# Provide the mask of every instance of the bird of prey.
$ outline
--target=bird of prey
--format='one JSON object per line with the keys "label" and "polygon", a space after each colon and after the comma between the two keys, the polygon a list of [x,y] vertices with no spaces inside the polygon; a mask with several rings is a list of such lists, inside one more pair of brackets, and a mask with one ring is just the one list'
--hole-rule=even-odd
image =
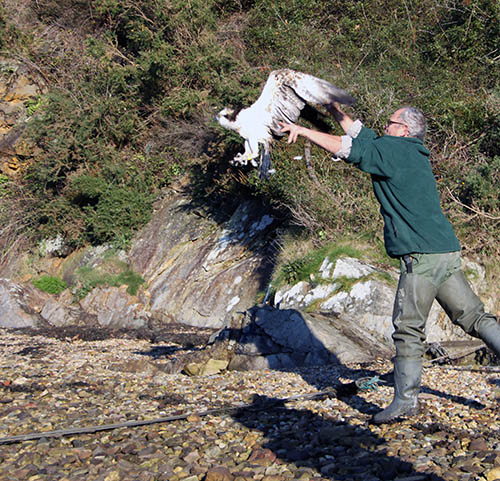
{"label": "bird of prey", "polygon": [[[315,104],[326,105],[337,102],[351,106],[356,100],[344,90],[337,87],[327,81],[320,79],[308,74],[288,69],[282,69],[271,72],[258,99],[252,105],[237,112],[226,107],[217,114],[216,120],[222,127],[236,131],[239,135],[245,139],[245,151],[235,156],[231,163],[235,165],[245,165],[249,162],[256,167],[260,166],[260,179],[267,178],[271,172],[270,146],[274,138],[283,136],[280,123],[295,123],[299,117],[306,104]],[[262,149],[258,162],[260,145]]]}

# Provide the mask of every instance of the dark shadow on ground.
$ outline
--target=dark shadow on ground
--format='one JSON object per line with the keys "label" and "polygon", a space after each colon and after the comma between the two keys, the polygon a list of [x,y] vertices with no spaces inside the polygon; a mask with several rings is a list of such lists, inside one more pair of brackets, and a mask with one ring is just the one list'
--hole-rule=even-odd
{"label": "dark shadow on ground", "polygon": [[[420,481],[445,481],[435,474],[418,472],[413,465],[396,457],[388,455],[383,447],[385,440],[372,433],[367,427],[353,425],[344,420],[341,413],[333,411],[326,417],[307,410],[283,406],[278,399],[258,396],[254,400],[255,411],[244,409],[235,414],[234,419],[251,430],[260,430],[264,435],[266,440],[260,448],[255,449],[250,460],[256,463],[263,464],[273,462],[275,457],[287,462],[292,462],[300,469],[316,471],[324,479],[335,481],[352,481],[393,480],[399,478],[409,478],[413,476]],[[263,404],[267,409],[262,409]]]}
{"label": "dark shadow on ground", "polygon": [[[301,312],[293,309],[280,310],[267,306],[261,308],[255,308],[248,324],[240,329],[228,328],[221,330],[220,338],[235,340],[241,347],[242,351],[246,351],[245,344],[250,344],[250,353],[269,353],[266,358],[269,369],[285,371],[297,371],[307,383],[321,391],[341,385],[344,390],[348,384],[339,384],[338,379],[324,378],[319,378],[313,366],[319,366],[327,364],[342,366],[342,378],[350,380],[350,385],[361,378],[367,378],[373,382],[370,388],[375,388],[379,385],[393,386],[393,377],[392,372],[382,374],[378,371],[367,367],[371,365],[367,362],[364,368],[362,363],[360,369],[353,369],[343,364],[315,335],[308,326]],[[451,395],[429,386],[423,385],[421,391],[430,394],[476,409],[481,409],[485,407],[482,403],[461,396]],[[381,408],[366,401],[363,397],[353,394],[351,398],[352,402],[352,407],[364,414],[373,414]],[[357,333],[345,327],[345,331],[337,331],[348,337],[353,337]],[[277,338],[284,339],[288,344],[279,346],[272,341]],[[369,353],[370,346],[367,342],[366,348]],[[304,366],[299,370],[295,366]],[[264,324],[261,319],[268,319]],[[259,317],[259,311],[264,313]],[[276,354],[279,350],[283,351]]]}
{"label": "dark shadow on ground", "polygon": [[[298,330],[296,347],[300,349],[300,344],[313,345],[317,351],[316,359],[322,358],[339,367],[337,379],[321,378],[315,368],[288,369],[282,365],[286,358],[269,356],[269,368],[288,372],[297,372],[306,382],[323,392],[332,388],[337,391],[337,396],[342,402],[361,413],[355,424],[350,423],[342,413],[333,410],[326,416],[308,410],[286,407],[281,400],[260,396],[254,397],[253,404],[258,411],[241,410],[234,419],[249,428],[261,430],[266,439],[263,447],[269,449],[271,458],[275,456],[301,467],[313,469],[324,478],[334,481],[348,481],[393,480],[399,477],[414,478],[420,480],[443,481],[441,477],[431,472],[423,474],[410,463],[387,454],[383,448],[385,440],[379,437],[368,428],[371,416],[382,408],[366,400],[357,388],[355,382],[361,378],[371,377],[391,385],[392,375],[383,375],[375,370],[366,368],[354,369],[342,364],[312,333],[303,331],[307,325],[300,312],[295,311],[295,320],[302,318],[302,330]],[[462,397],[449,395],[424,385],[423,391],[477,409],[484,407],[481,403]],[[239,331],[231,330],[227,336],[245,342],[245,331],[263,329],[250,323]],[[425,426],[415,426],[410,419],[406,424],[412,427],[412,436],[423,436]],[[340,382],[339,377],[350,379],[350,382]],[[273,348],[263,342],[260,348]],[[262,403],[272,405],[262,409]],[[291,351],[294,346],[292,339]]]}
{"label": "dark shadow on ground", "polygon": [[488,383],[492,384],[493,385],[499,386],[500,388],[500,379],[496,378],[488,378]]}
{"label": "dark shadow on ground", "polygon": [[179,346],[173,345],[161,345],[153,346],[150,350],[146,351],[134,351],[134,353],[150,357],[154,359],[159,359],[165,357],[169,357],[176,353],[188,351],[194,352],[195,351],[201,351],[205,348],[195,346],[191,343],[187,343],[187,344]]}

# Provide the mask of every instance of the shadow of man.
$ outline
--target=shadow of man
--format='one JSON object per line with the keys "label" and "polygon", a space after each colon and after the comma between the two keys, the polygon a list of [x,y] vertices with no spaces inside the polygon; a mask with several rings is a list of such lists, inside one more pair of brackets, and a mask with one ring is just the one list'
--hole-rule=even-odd
{"label": "shadow of man", "polygon": [[[342,363],[334,353],[331,346],[326,346],[315,334],[299,311],[289,310],[283,314],[293,316],[293,322],[273,319],[269,328],[258,314],[260,309],[265,309],[269,313],[273,308],[266,307],[256,309],[245,324],[236,329],[230,327],[223,330],[220,337],[237,340],[241,347],[240,351],[265,357],[269,368],[280,371],[297,373],[309,384],[321,391],[333,387],[340,402],[325,409],[318,404],[318,410],[298,409],[286,406],[284,400],[263,396],[254,396],[252,406],[238,411],[234,418],[246,427],[259,430],[264,434],[266,441],[251,453],[250,463],[265,464],[276,458],[293,463],[300,469],[308,470],[311,479],[363,481],[406,479],[414,481],[439,481],[444,479],[428,468],[417,466],[389,452],[385,440],[370,430],[367,417],[381,409],[360,395],[355,381],[365,377],[373,377],[390,383],[391,375],[383,375],[372,369],[352,368]],[[479,409],[485,406],[477,402],[460,396],[451,396],[426,386],[424,391]],[[359,418],[344,415],[348,405],[362,414]],[[425,436],[418,425],[412,425],[412,436]],[[293,367],[293,362],[308,361],[310,366],[301,368]],[[279,331],[286,332],[281,338],[282,345],[276,347]],[[402,439],[406,436],[407,426],[401,430]],[[346,407],[343,412],[337,408],[343,403]],[[352,381],[347,383],[339,381],[341,377]],[[332,369],[324,369],[324,364],[329,364]],[[317,368],[323,362],[323,368]]]}
{"label": "shadow of man", "polygon": [[329,480],[342,481],[368,481],[405,479],[415,481],[445,481],[442,477],[434,473],[418,469],[411,463],[388,453],[384,440],[362,425],[355,425],[346,421],[341,412],[332,410],[327,414],[285,406],[281,400],[264,396],[255,396],[252,407],[238,411],[234,416],[235,420],[250,429],[261,431],[266,439],[260,446],[254,446],[247,464],[268,468],[280,461],[295,464],[297,468],[293,479]]}

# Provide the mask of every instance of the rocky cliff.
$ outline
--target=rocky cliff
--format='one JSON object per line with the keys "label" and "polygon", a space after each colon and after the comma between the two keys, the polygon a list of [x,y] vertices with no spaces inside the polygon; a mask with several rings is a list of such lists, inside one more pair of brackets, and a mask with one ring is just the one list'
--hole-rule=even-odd
{"label": "rocky cliff", "polygon": [[[136,236],[128,252],[117,252],[108,245],[85,249],[68,254],[63,238],[48,239],[28,262],[23,255],[4,267],[0,274],[0,326],[11,328],[80,325],[111,328],[137,328],[175,322],[199,327],[221,329],[220,338],[233,341],[231,365],[235,368],[278,367],[336,361],[366,361],[367,357],[390,356],[392,327],[391,317],[397,274],[395,270],[382,271],[368,261],[354,258],[325,259],[319,270],[310,280],[282,286],[268,298],[273,267],[275,239],[279,236],[280,222],[269,209],[255,200],[243,200],[227,213],[214,213],[197,205],[180,189],[170,189],[158,205],[151,221]],[[0,59],[0,163],[3,174],[15,177],[36,153],[23,141],[22,134],[25,123],[44,89],[43,80],[27,66]],[[428,341],[436,342],[467,339],[446,318],[437,303],[432,309],[427,328]],[[32,280],[41,273],[64,279],[69,287],[59,295],[50,295],[33,287]],[[479,295],[484,290],[485,271],[479,264],[467,260],[465,268]],[[129,285],[108,282],[111,274],[123,273],[125,269],[144,280],[139,288],[131,290]],[[498,299],[486,299],[487,308],[495,312]],[[94,275],[94,281],[82,280],[82,270]]]}
{"label": "rocky cliff", "polygon": [[[280,226],[272,214],[256,202],[244,201],[224,220],[216,220],[193,205],[188,196],[172,191],[161,201],[151,222],[138,233],[128,253],[119,252],[120,263],[140,274],[144,281],[135,294],[130,293],[126,286],[98,285],[78,298],[78,271],[83,268],[90,270],[109,269],[109,254],[114,251],[107,245],[75,252],[64,258],[57,256],[58,249],[47,251],[47,245],[65,247],[53,242],[45,245],[45,256],[38,261],[38,267],[48,274],[61,277],[71,286],[60,295],[51,295],[33,288],[29,274],[0,282],[0,327],[27,327],[80,325],[111,328],[140,328],[176,322],[193,326],[222,329],[218,340],[230,340],[230,367],[235,369],[318,364],[324,362],[366,361],[368,357],[390,357],[392,350],[392,329],[391,316],[397,276],[396,270],[383,271],[361,259],[342,257],[331,262],[327,257],[311,281],[282,286],[262,305],[273,267],[273,241]],[[439,306],[434,304],[427,327],[428,341],[434,342],[467,340],[466,336],[450,323]],[[476,290],[481,290],[483,271],[479,265],[468,262],[467,271],[472,273]]]}
{"label": "rocky cliff", "polygon": [[38,72],[25,64],[6,59],[0,58],[0,171],[9,176],[15,176],[22,167],[34,155],[33,146],[27,144],[22,138],[25,124],[37,102],[40,94],[45,91],[44,81]]}

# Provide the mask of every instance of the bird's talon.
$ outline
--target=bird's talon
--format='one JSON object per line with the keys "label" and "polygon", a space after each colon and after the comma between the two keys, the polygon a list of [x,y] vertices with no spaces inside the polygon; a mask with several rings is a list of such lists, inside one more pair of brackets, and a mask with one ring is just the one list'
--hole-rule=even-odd
{"label": "bird's talon", "polygon": [[240,154],[236,155],[230,162],[231,165],[236,165],[236,166],[240,165],[244,165],[246,166],[248,161],[247,160],[247,159]]}

